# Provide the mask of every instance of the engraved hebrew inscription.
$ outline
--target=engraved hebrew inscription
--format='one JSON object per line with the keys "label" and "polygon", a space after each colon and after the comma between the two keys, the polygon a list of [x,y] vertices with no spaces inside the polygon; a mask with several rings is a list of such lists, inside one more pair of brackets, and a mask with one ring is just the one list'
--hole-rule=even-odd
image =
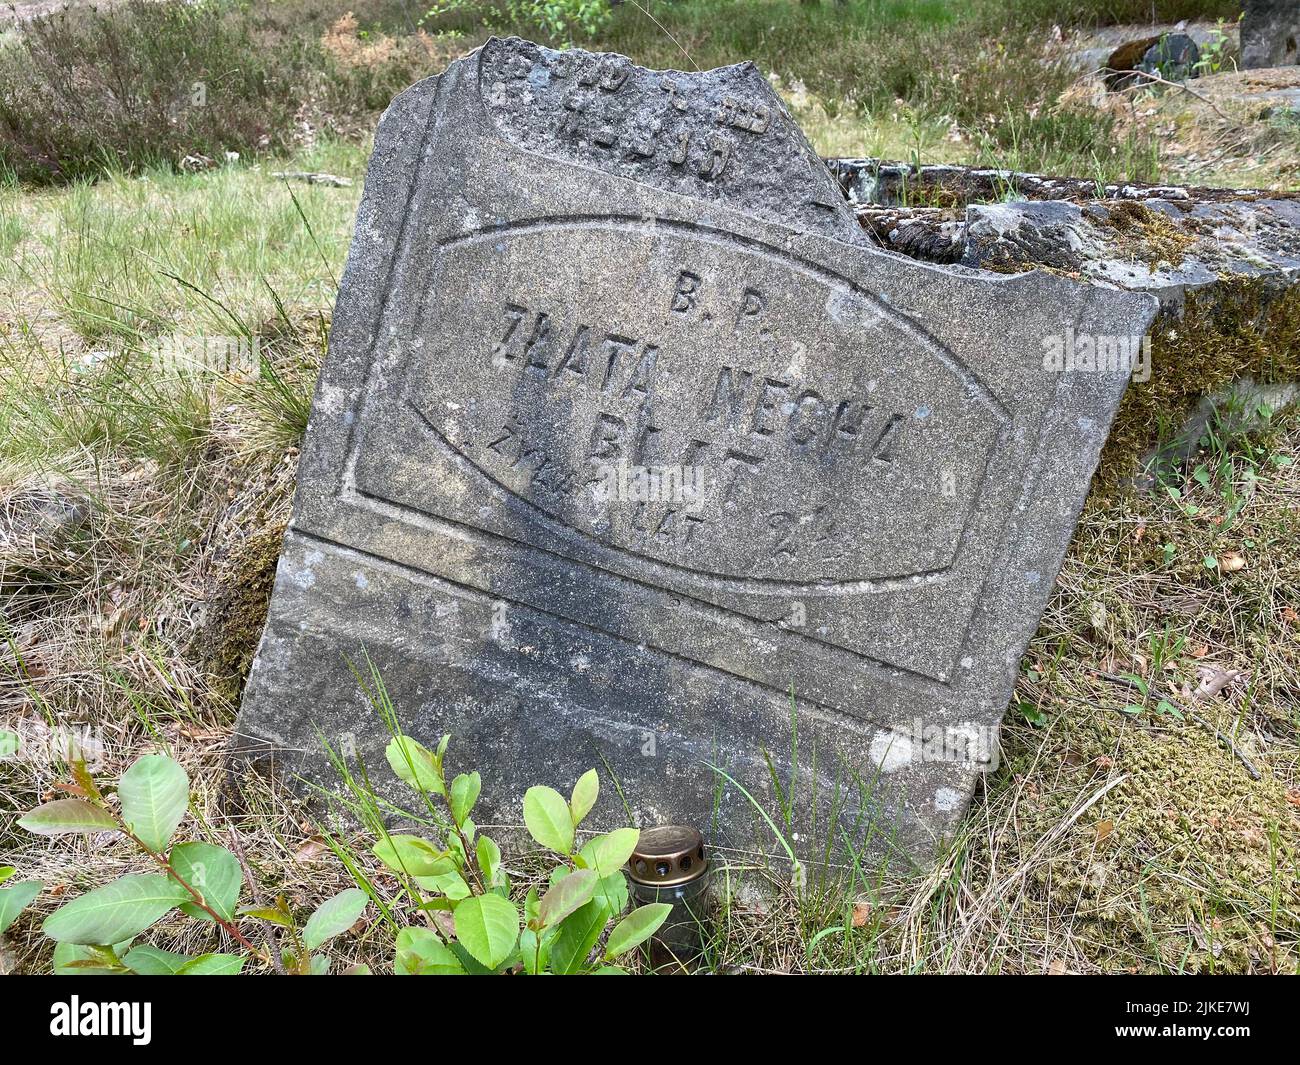
{"label": "engraved hebrew inscription", "polygon": [[553,51],[519,41],[490,41],[484,51],[479,88],[493,120],[508,139],[557,158],[599,168],[686,195],[713,200],[725,197],[753,213],[788,223],[796,222],[851,240],[855,226],[829,173],[816,162],[815,154],[753,68],[732,68],[729,78],[641,70],[622,56]]}

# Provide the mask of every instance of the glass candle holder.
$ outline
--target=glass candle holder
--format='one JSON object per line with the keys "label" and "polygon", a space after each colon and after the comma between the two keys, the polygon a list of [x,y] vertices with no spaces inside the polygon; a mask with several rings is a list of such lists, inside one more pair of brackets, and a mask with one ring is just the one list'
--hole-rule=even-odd
{"label": "glass candle holder", "polygon": [[665,825],[642,829],[636,850],[627,862],[632,894],[637,904],[666,903],[672,907],[670,914],[649,942],[650,963],[657,973],[687,972],[697,967],[703,955],[704,929],[709,907],[709,867],[701,832],[688,826]]}

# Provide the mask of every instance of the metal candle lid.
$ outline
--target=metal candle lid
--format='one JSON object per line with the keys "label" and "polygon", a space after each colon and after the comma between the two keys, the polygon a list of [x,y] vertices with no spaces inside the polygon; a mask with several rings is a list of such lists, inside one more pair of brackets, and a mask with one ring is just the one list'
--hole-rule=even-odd
{"label": "metal candle lid", "polygon": [[636,849],[632,853],[628,862],[630,876],[635,883],[659,886],[674,886],[690,882],[704,875],[709,866],[704,851],[702,834],[695,828],[678,825],[667,825],[648,828],[641,831]]}

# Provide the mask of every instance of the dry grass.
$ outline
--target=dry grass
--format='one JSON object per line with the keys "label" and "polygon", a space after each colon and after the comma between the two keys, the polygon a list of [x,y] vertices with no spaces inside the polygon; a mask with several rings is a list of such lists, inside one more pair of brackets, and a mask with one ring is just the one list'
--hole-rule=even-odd
{"label": "dry grass", "polygon": [[1224,187],[1297,189],[1300,185],[1300,126],[1293,95],[1289,103],[1279,90],[1300,91],[1300,75],[1283,71],[1227,71],[1194,79],[1186,89],[1158,84],[1137,85],[1124,92],[1108,92],[1100,78],[1085,75],[1061,96],[1061,105],[1112,117],[1118,135],[1161,142],[1163,181]]}

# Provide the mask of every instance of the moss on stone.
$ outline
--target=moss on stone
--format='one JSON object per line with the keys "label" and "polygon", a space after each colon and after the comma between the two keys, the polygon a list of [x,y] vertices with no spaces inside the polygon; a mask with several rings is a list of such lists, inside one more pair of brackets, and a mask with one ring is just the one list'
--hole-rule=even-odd
{"label": "moss on stone", "polygon": [[1151,380],[1131,383],[1119,408],[1101,461],[1096,484],[1103,492],[1115,488],[1139,472],[1141,458],[1160,441],[1161,432],[1185,425],[1203,397],[1220,391],[1245,376],[1261,384],[1277,384],[1300,380],[1300,286],[1283,288],[1262,278],[1225,277],[1210,291],[1189,294],[1181,318],[1162,315],[1151,329]]}
{"label": "moss on stone", "polygon": [[1104,220],[1099,212],[1092,212],[1093,223],[1109,227],[1117,234],[1116,249],[1117,257],[1145,263],[1153,270],[1164,264],[1178,267],[1190,248],[1196,244],[1197,238],[1167,215],[1135,200],[1120,200],[1104,202]]}
{"label": "moss on stone", "polygon": [[284,523],[277,523],[255,531],[239,543],[215,569],[204,631],[200,641],[201,656],[214,691],[233,702],[239,699],[265,624],[276,569],[284,535]]}

